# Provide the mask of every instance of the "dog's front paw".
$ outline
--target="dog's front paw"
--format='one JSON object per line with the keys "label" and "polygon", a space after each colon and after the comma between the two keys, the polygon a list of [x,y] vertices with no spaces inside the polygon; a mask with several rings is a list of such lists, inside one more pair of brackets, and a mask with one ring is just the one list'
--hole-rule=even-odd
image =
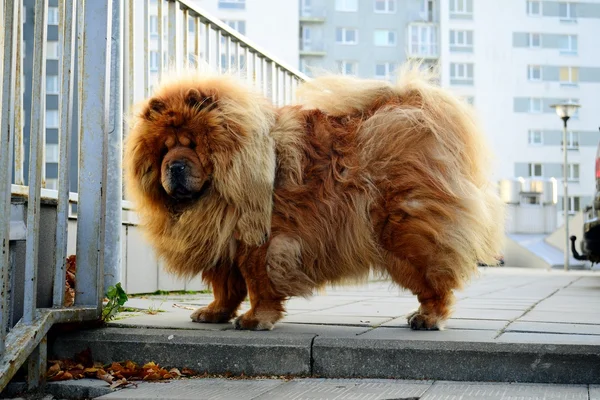
{"label": "dog's front paw", "polygon": [[225,323],[231,320],[235,315],[232,315],[232,313],[224,310],[215,310],[208,307],[204,307],[196,310],[189,316],[194,322],[207,323]]}
{"label": "dog's front paw", "polygon": [[417,310],[407,316],[407,320],[408,324],[412,330],[438,330],[443,329],[442,321],[438,318],[432,315],[424,314]]}
{"label": "dog's front paw", "polygon": [[272,330],[276,321],[281,318],[281,313],[271,311],[253,312],[250,310],[233,321],[234,328],[238,330],[258,330],[256,331]]}

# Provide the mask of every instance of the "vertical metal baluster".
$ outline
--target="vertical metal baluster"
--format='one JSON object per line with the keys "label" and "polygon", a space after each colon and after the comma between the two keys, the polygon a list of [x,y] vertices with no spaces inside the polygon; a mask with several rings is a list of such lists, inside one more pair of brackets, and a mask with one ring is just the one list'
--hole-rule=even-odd
{"label": "vertical metal baluster", "polygon": [[106,185],[107,134],[109,115],[109,82],[111,47],[111,10],[112,2],[87,1],[84,8],[84,25],[85,33],[83,43],[80,49],[83,54],[82,61],[81,82],[79,86],[80,112],[79,142],[82,149],[86,149],[85,156],[79,156],[79,196],[77,230],[77,293],[75,297],[75,304],[96,307],[99,314],[102,306],[102,292],[104,240],[104,233]]}
{"label": "vertical metal baluster", "polygon": [[[22,73],[17,73],[16,77],[15,90],[13,94],[14,98],[14,169],[15,185],[24,185],[24,136],[23,138],[24,124],[23,91],[25,86]],[[23,56],[22,42],[23,34],[23,23],[17,23],[17,39],[15,43],[17,48],[16,57],[16,62],[14,71],[23,71],[23,64],[22,66]],[[23,15],[23,5],[21,1],[16,2],[17,14],[16,21],[22,21]]]}
{"label": "vertical metal baluster", "polygon": [[134,88],[135,90],[135,73],[134,75],[135,56],[134,47],[136,35],[134,33],[135,19],[134,0],[125,0],[126,4],[125,7],[126,35],[124,41],[126,41],[125,68],[126,72],[125,79],[124,96],[128,105],[133,104],[135,101]]}
{"label": "vertical metal baluster", "polygon": [[110,107],[108,129],[108,145],[106,163],[106,176],[103,181],[106,194],[105,231],[104,246],[104,272],[103,279],[104,283],[103,294],[107,292],[109,287],[120,281],[121,271],[121,256],[122,194],[122,178],[123,98],[122,94],[123,80],[123,28],[123,6],[121,0],[112,0],[111,36],[110,79],[110,94],[109,101]]}
{"label": "vertical metal baluster", "polygon": [[244,51],[244,67],[246,75],[246,78],[247,82],[253,82],[253,80],[252,76],[254,73],[254,64],[250,62],[250,57],[254,58],[253,53],[251,53],[247,45],[243,47]]}
{"label": "vertical metal baluster", "polygon": [[176,70],[180,67],[179,60],[178,44],[179,42],[178,38],[179,32],[178,25],[179,3],[176,1],[170,1],[168,5],[169,14],[168,21],[168,48],[170,69],[172,68]]}
{"label": "vertical metal baluster", "polygon": [[162,77],[164,67],[163,63],[164,57],[163,51],[164,52],[163,48],[164,40],[164,23],[163,0],[159,0],[157,5],[158,9],[158,19],[157,23],[158,35],[159,36],[158,41],[158,72],[159,82]]}
{"label": "vertical metal baluster", "polygon": [[38,94],[32,96],[31,108],[29,173],[28,178],[29,192],[27,206],[27,226],[25,263],[24,304],[23,323],[30,324],[34,321],[37,302],[37,274],[39,234],[40,204],[40,196],[43,168],[43,150],[45,142],[45,103],[46,54],[47,32],[47,0],[36,0],[35,11],[33,66],[32,75],[33,79],[32,86],[32,94]]}
{"label": "vertical metal baluster", "polygon": [[74,58],[75,54],[76,4],[75,0],[65,0],[58,5],[61,7],[60,40],[63,52],[61,62],[61,68],[59,78],[61,85],[59,101],[60,124],[59,137],[59,158],[57,219],[56,232],[56,246],[54,263],[55,267],[53,295],[53,307],[60,307],[64,306],[65,282],[66,275],[65,260],[67,251],[69,194],[70,157],[71,148],[70,140],[73,112],[73,89],[74,83],[73,74],[75,65]]}
{"label": "vertical metal baluster", "polygon": [[216,31],[215,29],[216,35],[216,44],[215,48],[216,54],[216,68],[219,73],[223,72],[222,71],[222,67],[221,46],[221,42],[222,36],[221,31],[217,29]]}
{"label": "vertical metal baluster", "polygon": [[183,67],[187,69],[189,66],[189,11],[187,7],[183,11],[183,19],[184,23],[183,30]]}
{"label": "vertical metal baluster", "polygon": [[204,24],[205,30],[205,60],[208,65],[210,65],[211,59],[211,54],[212,48],[210,39],[211,33],[210,25],[208,22]]}
{"label": "vertical metal baluster", "polygon": [[228,34],[226,37],[226,67],[225,71],[231,73],[233,69],[232,62],[232,50],[231,52],[232,42],[231,38]]}
{"label": "vertical metal baluster", "polygon": [[12,155],[13,146],[14,129],[10,129],[13,118],[13,94],[21,96],[21,93],[14,94],[16,84],[15,79],[17,49],[15,41],[17,35],[17,26],[21,21],[18,16],[18,9],[12,1],[5,4],[0,4],[0,15],[4,20],[4,28],[0,35],[0,75],[4,84],[0,92],[0,222],[0,358],[4,355],[6,333],[8,322],[8,317],[9,264],[10,209],[11,189]]}
{"label": "vertical metal baluster", "polygon": [[263,94],[265,97],[268,96],[268,89],[269,85],[268,78],[268,70],[267,61],[265,58],[261,58],[261,74],[262,82]]}
{"label": "vertical metal baluster", "polygon": [[271,84],[272,95],[271,97],[273,102],[277,107],[279,104],[279,70],[275,62],[271,61],[271,75],[272,73]]}
{"label": "vertical metal baluster", "polygon": [[142,5],[143,7],[143,16],[144,20],[143,27],[143,65],[144,83],[143,81],[144,88],[143,93],[146,98],[149,94],[150,79],[149,74],[150,74],[149,67],[149,34],[150,36],[149,27],[149,19],[150,17],[149,12],[150,4],[150,0],[144,0]]}
{"label": "vertical metal baluster", "polygon": [[194,18],[194,27],[195,31],[194,46],[194,52],[195,58],[194,63],[197,68],[200,58],[200,21],[198,16],[196,15]]}

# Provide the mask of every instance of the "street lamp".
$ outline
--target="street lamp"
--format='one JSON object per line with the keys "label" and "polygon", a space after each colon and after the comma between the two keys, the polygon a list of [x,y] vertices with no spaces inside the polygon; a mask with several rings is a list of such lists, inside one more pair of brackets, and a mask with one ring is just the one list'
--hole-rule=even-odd
{"label": "street lamp", "polygon": [[568,185],[568,171],[567,148],[567,122],[575,113],[580,106],[580,105],[570,101],[565,103],[551,105],[550,107],[554,108],[557,114],[563,121],[563,167],[563,186],[564,190],[563,207],[565,226],[565,240],[564,263],[564,268],[566,272],[569,268],[569,229],[568,222],[569,224],[568,216],[569,208]]}

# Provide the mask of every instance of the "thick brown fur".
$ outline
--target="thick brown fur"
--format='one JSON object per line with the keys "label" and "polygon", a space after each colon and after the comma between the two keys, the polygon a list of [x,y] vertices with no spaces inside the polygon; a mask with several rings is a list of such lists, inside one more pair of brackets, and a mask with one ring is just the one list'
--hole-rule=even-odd
{"label": "thick brown fur", "polygon": [[162,84],[133,119],[126,150],[126,180],[150,241],[174,273],[188,277],[200,273],[214,288],[215,302],[191,315],[197,322],[223,322],[235,317],[240,303],[248,292],[252,308],[233,323],[239,329],[271,329],[284,313],[283,301],[292,296],[307,296],[324,284],[363,280],[372,271],[389,275],[397,284],[412,291],[418,298],[421,307],[407,319],[413,329],[440,329],[452,310],[453,290],[458,289],[477,271],[477,262],[494,264],[502,248],[504,212],[489,175],[490,153],[468,105],[433,84],[418,69],[406,69],[397,84],[328,75],[305,83],[298,90],[298,105],[275,109],[263,96],[232,76],[176,75]]}

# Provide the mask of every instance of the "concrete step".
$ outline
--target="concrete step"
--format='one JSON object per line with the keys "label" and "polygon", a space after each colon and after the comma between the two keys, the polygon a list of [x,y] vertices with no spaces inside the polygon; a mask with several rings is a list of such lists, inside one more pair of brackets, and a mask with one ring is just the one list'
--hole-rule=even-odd
{"label": "concrete step", "polygon": [[555,383],[566,384],[600,384],[600,342],[562,343],[558,342],[534,343],[500,342],[492,340],[471,340],[470,331],[414,332],[404,328],[379,328],[357,336],[356,327],[309,325],[296,325],[294,329],[289,328],[292,324],[284,324],[279,330],[267,332],[122,328],[107,328],[83,331],[60,335],[50,346],[53,358],[67,358],[89,347],[95,359],[102,362],[129,360],[139,363],[154,361],[166,367],[190,368],[212,374],[256,375],[277,376],[287,375],[332,378],[381,378],[458,381]]}

